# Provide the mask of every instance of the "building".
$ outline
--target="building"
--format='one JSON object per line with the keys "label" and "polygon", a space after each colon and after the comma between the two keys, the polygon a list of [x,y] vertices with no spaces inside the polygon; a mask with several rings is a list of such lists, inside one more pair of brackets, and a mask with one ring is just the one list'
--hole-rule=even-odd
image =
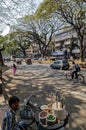
{"label": "building", "polygon": [[28,48],[26,50],[26,54],[28,57],[32,57],[39,54],[40,52],[39,53],[39,48],[37,44],[33,43],[30,47],[29,45]]}
{"label": "building", "polygon": [[[71,43],[72,39],[75,41],[72,41],[78,44],[79,43],[76,32],[75,31],[72,27],[66,27],[58,31],[58,33],[56,33],[55,38],[55,48],[56,52],[58,50],[63,50],[67,49],[69,52],[69,50]],[[74,52],[73,50],[73,54],[74,53],[76,52],[77,54],[77,48],[79,50],[77,47]]]}

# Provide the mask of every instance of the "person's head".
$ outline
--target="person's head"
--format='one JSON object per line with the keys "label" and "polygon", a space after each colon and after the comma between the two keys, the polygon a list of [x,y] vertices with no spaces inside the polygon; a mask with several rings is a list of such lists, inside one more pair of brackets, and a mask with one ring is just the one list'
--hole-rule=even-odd
{"label": "person's head", "polygon": [[13,64],[13,68],[14,67],[17,65]]}
{"label": "person's head", "polygon": [[74,60],[73,62],[72,60],[72,64],[75,64]]}
{"label": "person's head", "polygon": [[14,96],[10,97],[10,98],[8,102],[10,107],[11,108],[16,111],[19,107],[20,99],[18,97]]}

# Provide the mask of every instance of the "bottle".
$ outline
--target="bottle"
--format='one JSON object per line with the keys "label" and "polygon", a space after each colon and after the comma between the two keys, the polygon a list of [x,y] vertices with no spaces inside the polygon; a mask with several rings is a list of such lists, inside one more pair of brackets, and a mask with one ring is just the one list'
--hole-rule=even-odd
{"label": "bottle", "polygon": [[62,107],[61,101],[59,101],[58,104],[58,109],[61,109]]}
{"label": "bottle", "polygon": [[56,95],[56,108],[60,109],[61,107],[61,96],[60,92],[57,92]]}
{"label": "bottle", "polygon": [[55,103],[54,102],[54,95],[55,94],[51,93],[51,104]]}
{"label": "bottle", "polygon": [[56,92],[56,108],[58,108],[58,96]]}
{"label": "bottle", "polygon": [[62,108],[63,108],[65,104],[64,103],[65,97],[66,96],[62,95]]}

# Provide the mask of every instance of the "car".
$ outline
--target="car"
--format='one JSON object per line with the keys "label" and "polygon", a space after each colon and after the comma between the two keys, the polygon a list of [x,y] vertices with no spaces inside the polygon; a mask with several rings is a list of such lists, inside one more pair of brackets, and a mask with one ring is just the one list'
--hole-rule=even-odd
{"label": "car", "polygon": [[68,60],[57,60],[55,61],[49,66],[53,69],[61,69],[68,70],[69,69],[69,65]]}
{"label": "car", "polygon": [[34,57],[33,60],[39,60],[39,57]]}
{"label": "car", "polygon": [[2,59],[5,61],[8,62],[12,59],[10,57],[6,57]]}

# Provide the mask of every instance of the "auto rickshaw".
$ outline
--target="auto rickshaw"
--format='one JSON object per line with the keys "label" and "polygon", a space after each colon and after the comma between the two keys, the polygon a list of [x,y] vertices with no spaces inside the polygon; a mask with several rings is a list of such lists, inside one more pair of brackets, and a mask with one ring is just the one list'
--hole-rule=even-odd
{"label": "auto rickshaw", "polygon": [[32,63],[31,58],[27,58],[25,61],[27,65],[31,65]]}

